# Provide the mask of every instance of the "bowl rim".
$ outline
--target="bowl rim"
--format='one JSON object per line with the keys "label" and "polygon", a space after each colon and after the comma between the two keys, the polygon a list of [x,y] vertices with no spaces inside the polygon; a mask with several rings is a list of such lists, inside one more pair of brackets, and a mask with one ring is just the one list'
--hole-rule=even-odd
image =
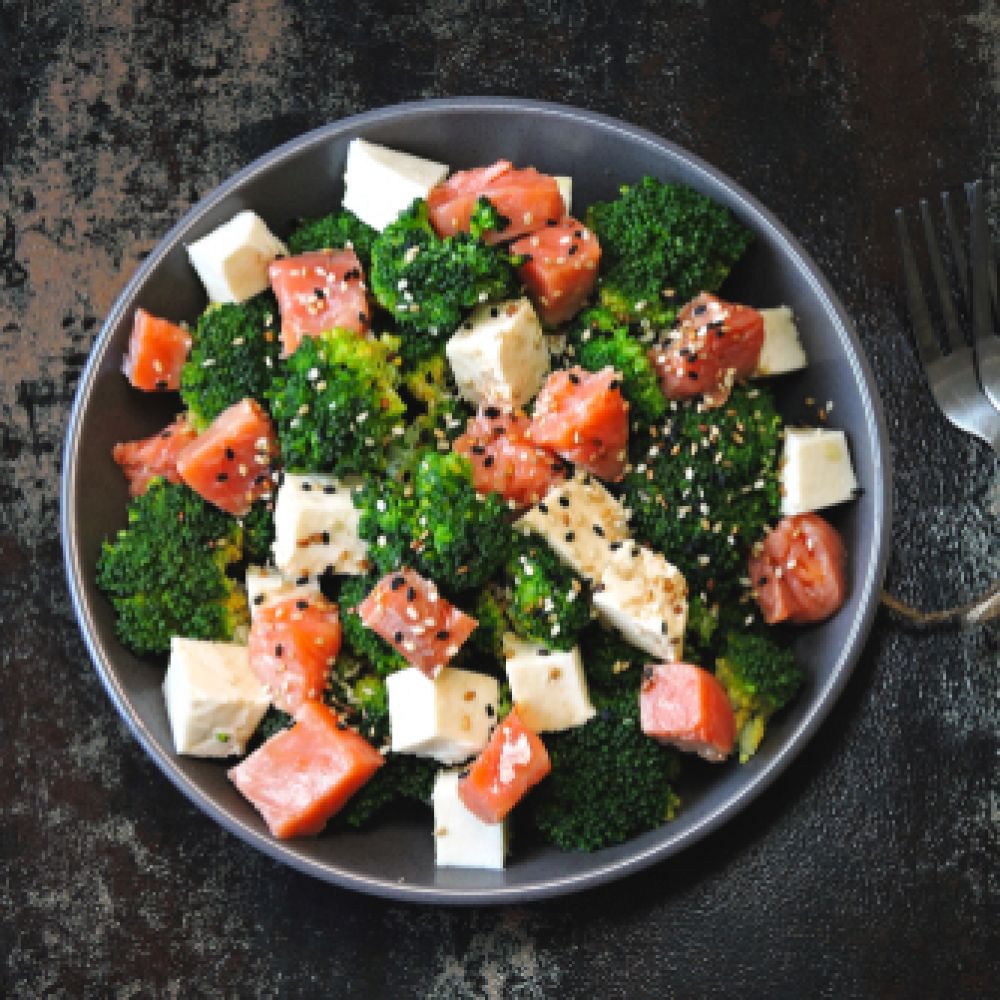
{"label": "bowl rim", "polygon": [[[67,581],[74,610],[93,664],[118,713],[153,761],[186,798],[221,826],[265,854],[304,873],[341,886],[401,901],[458,905],[513,904],[574,892],[631,874],[678,853],[732,819],[774,782],[814,735],[849,680],[873,624],[888,561],[891,526],[892,475],[887,426],[873,375],[850,317],[816,264],[779,220],[740,185],[690,151],[650,131],[604,114],[564,104],[520,98],[467,96],[396,103],[333,121],[293,138],[251,162],[202,198],[162,237],[119,293],[96,337],[76,391],[65,437],[60,502],[60,525]],[[875,480],[869,491],[873,498],[872,537],[877,541],[853,586],[860,591],[859,611],[824,685],[813,692],[812,704],[771,759],[730,796],[689,827],[627,857],[590,866],[584,871],[515,886],[468,887],[399,883],[300,856],[289,847],[242,822],[195,785],[178,766],[172,755],[161,751],[114,673],[110,651],[101,639],[84,595],[82,561],[73,515],[80,469],[76,460],[83,419],[112,336],[137,289],[175,246],[177,238],[244,183],[304,150],[388,120],[466,114],[471,111],[487,115],[519,113],[536,117],[552,117],[617,133],[685,164],[693,173],[725,188],[767,230],[806,280],[825,313],[833,319],[857,387],[868,426]]]}

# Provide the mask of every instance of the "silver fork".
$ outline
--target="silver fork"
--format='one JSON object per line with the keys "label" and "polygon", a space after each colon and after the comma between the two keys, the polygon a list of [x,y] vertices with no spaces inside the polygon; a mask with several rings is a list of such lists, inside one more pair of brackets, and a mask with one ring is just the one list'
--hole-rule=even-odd
{"label": "silver fork", "polygon": [[898,207],[895,213],[910,313],[917,350],[935,400],[947,419],[955,426],[983,440],[1000,456],[1000,339],[994,331],[992,316],[996,306],[996,280],[981,181],[965,186],[971,213],[971,287],[959,229],[948,192],[941,192],[943,212],[961,292],[972,317],[972,345],[967,342],[962,332],[927,200],[921,199],[920,208],[928,257],[945,327],[947,350],[941,351],[927,304],[903,209]]}

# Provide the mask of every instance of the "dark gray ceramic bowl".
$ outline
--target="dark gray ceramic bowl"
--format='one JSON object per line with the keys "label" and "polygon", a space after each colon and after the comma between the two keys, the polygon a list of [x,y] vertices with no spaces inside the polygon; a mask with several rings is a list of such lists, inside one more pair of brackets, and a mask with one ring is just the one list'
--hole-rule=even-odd
{"label": "dark gray ceramic bowl", "polygon": [[[331,882],[392,897],[443,903],[513,902],[569,892],[612,879],[677,853],[732,817],[765,788],[805,744],[834,703],[856,661],[875,614],[888,549],[890,480],[884,421],[874,385],[851,322],[816,267],[776,219],[736,185],[691,154],[650,133],[587,111],[527,101],[469,98],[407,104],[356,116],[313,131],[275,150],[236,175],[191,210],[146,259],[111,310],[80,383],[66,441],[62,498],[62,527],[69,584],[84,637],[110,696],[144,748],[173,783],[195,804],[235,834],[275,858]],[[808,370],[777,383],[785,416],[799,418],[804,397],[835,401],[832,423],[847,430],[863,495],[833,515],[850,553],[851,594],[845,606],[829,623],[803,631],[795,649],[811,680],[796,704],[771,726],[762,749],[749,764],[703,768],[704,780],[685,790],[683,811],[674,822],[622,845],[590,855],[541,850],[515,852],[505,873],[435,869],[429,819],[383,826],[365,834],[341,834],[285,843],[273,840],[252,808],[229,785],[222,764],[174,756],[161,691],[162,667],[138,660],[116,641],[112,611],[92,582],[101,541],[124,523],[127,485],[110,458],[113,443],[150,434],[165,423],[177,400],[136,393],[119,373],[135,307],[171,317],[194,319],[205,303],[200,283],[188,263],[184,247],[247,206],[261,214],[278,234],[286,234],[293,218],[321,214],[340,202],[342,170],[348,141],[356,135],[463,168],[503,158],[574,177],[574,205],[613,196],[619,184],[649,174],[689,184],[732,209],[756,235],[756,243],[726,288],[732,297],[759,305],[790,304],[797,314],[810,361]]]}

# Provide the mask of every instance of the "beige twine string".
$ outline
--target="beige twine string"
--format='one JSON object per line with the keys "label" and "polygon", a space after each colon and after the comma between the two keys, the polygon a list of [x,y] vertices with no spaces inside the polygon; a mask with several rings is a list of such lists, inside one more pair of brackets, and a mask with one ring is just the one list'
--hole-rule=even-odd
{"label": "beige twine string", "polygon": [[1000,581],[997,581],[986,594],[969,603],[940,611],[924,612],[901,601],[886,592],[881,593],[881,602],[897,615],[916,625],[955,624],[983,624],[1000,617]]}

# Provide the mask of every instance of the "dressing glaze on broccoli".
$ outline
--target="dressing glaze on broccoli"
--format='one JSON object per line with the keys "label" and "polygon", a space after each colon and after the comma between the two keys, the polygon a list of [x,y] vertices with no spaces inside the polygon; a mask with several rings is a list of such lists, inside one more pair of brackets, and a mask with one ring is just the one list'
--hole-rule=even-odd
{"label": "dressing glaze on broccoli", "polygon": [[192,349],[181,373],[181,395],[195,428],[202,431],[227,407],[248,397],[264,405],[266,390],[270,385],[276,369],[280,347],[278,332],[279,312],[276,300],[270,291],[265,291],[241,304],[231,303],[212,305],[202,314],[192,335]]}
{"label": "dressing glaze on broccoli", "polygon": [[228,566],[241,558],[242,531],[238,522],[184,486],[153,479],[144,494],[129,502],[128,523],[112,540],[105,540],[97,565],[97,584],[109,597],[117,615],[117,631],[123,643],[138,653],[168,653],[172,635],[207,640],[229,640],[239,626],[246,625],[248,612],[244,591],[225,573]]}
{"label": "dressing glaze on broccoli", "polygon": [[284,466],[291,471],[326,472],[342,475],[373,471],[383,467],[385,447],[405,408],[397,393],[398,372],[392,361],[392,343],[338,328],[314,337],[304,337],[267,392],[278,433]]}
{"label": "dressing glaze on broccoli", "polygon": [[724,206],[719,205],[685,185],[664,183],[647,175],[638,184],[622,186],[620,197],[613,201],[592,203],[585,218],[600,240],[603,255],[599,285],[599,301],[623,320],[647,322],[655,328],[670,327],[681,305],[700,292],[717,290],[751,241],[751,235]]}

